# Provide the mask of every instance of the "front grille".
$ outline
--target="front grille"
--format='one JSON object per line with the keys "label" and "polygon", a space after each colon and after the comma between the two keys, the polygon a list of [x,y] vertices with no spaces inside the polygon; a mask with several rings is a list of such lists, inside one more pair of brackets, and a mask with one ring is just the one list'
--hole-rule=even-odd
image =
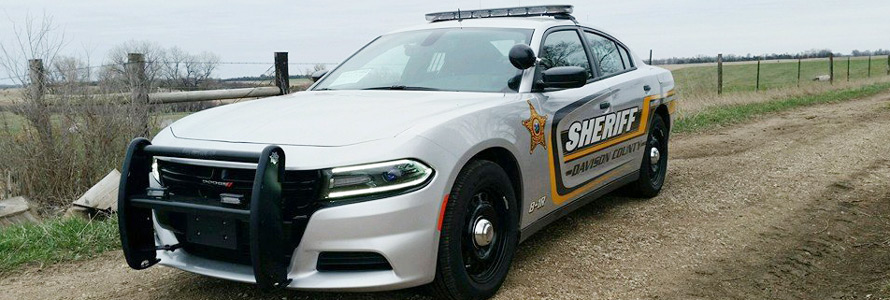
{"label": "front grille", "polygon": [[370,252],[322,252],[319,256],[317,264],[317,270],[322,272],[327,271],[369,271],[392,270],[390,263],[381,254]]}
{"label": "front grille", "polygon": [[[256,169],[221,168],[186,164],[158,160],[158,167],[161,183],[168,191],[170,201],[187,202],[198,204],[220,206],[248,210]],[[282,209],[284,220],[284,231],[292,250],[298,246],[310,216],[318,209],[321,173],[317,170],[287,170],[282,182]],[[185,251],[193,255],[205,258],[243,264],[250,264],[250,255],[248,239],[248,225],[245,221],[237,225],[239,238],[236,249],[227,249],[190,243],[187,238],[187,221],[189,214],[167,211],[155,211],[160,225],[166,229],[173,231]],[[243,202],[237,205],[220,203],[220,193],[243,195]]]}
{"label": "front grille", "polygon": [[[178,196],[203,199],[220,200],[220,193],[236,194],[243,195],[244,202],[237,208],[248,208],[256,169],[219,168],[176,163],[165,161],[158,161],[158,166],[161,182],[168,190],[171,196]],[[298,171],[286,171],[282,185],[283,209],[285,218],[298,217],[301,211],[317,203],[320,187],[320,172],[316,170],[302,170]],[[210,204],[224,206],[230,206],[214,201]],[[231,186],[224,186],[230,182]]]}

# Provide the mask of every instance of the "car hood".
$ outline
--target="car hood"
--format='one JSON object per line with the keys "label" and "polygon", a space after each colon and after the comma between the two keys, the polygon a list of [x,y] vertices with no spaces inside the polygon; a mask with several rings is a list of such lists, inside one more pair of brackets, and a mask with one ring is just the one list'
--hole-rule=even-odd
{"label": "car hood", "polygon": [[379,139],[391,138],[421,122],[434,121],[449,112],[478,109],[506,99],[505,94],[494,93],[440,92],[414,91],[320,91],[316,92],[304,92],[222,106],[190,115],[172,124],[171,131],[178,138],[228,142],[331,147],[351,145]]}

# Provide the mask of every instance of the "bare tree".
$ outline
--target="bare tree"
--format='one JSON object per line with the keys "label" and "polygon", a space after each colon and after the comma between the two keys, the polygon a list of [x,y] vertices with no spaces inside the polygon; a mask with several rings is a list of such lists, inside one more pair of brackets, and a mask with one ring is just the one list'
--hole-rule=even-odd
{"label": "bare tree", "polygon": [[177,47],[173,47],[166,51],[166,60],[163,64],[162,70],[164,78],[168,87],[172,88],[193,90],[203,86],[211,77],[214,70],[218,67],[220,60],[219,56],[213,53],[207,52],[203,52],[197,55],[190,54]]}
{"label": "bare tree", "polygon": [[146,84],[151,90],[155,88],[160,84],[159,79],[163,78],[163,74],[164,64],[167,59],[167,51],[154,42],[142,41],[129,41],[112,48],[107,55],[107,64],[99,75],[105,86],[118,90],[109,92],[128,92],[131,85],[129,81],[133,77],[129,72],[127,66],[129,53],[142,53],[147,63],[145,72]]}
{"label": "bare tree", "polygon": [[45,65],[51,65],[60,52],[65,43],[64,33],[60,32],[58,27],[54,25],[52,17],[47,15],[36,17],[30,14],[25,17],[24,22],[18,23],[10,19],[12,30],[11,41],[0,40],[0,67],[19,84],[24,85],[29,84],[29,67],[26,60],[33,59],[41,59]]}
{"label": "bare tree", "polygon": [[29,91],[23,94],[21,103],[17,106],[20,114],[24,116],[38,133],[45,146],[52,151],[51,143],[53,135],[47,100],[44,96],[45,88],[48,84],[44,76],[45,66],[52,65],[64,45],[64,34],[59,32],[51,17],[45,14],[38,18],[28,14],[20,25],[10,19],[13,30],[13,40],[0,42],[0,52],[3,56],[0,60],[0,67],[19,84],[29,86]]}

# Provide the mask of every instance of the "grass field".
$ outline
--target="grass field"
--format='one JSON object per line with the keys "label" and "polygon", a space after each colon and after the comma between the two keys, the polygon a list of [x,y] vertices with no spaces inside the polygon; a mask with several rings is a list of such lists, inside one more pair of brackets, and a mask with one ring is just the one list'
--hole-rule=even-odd
{"label": "grass field", "polygon": [[694,114],[689,114],[678,119],[672,130],[676,132],[694,132],[720,126],[725,126],[745,121],[756,116],[783,111],[799,107],[823,103],[829,103],[866,97],[890,90],[890,82],[882,82],[863,86],[834,90],[821,93],[795,96],[759,103],[747,103],[718,106],[706,108]]}
{"label": "grass field", "polygon": [[[671,66],[665,66],[669,69],[674,69],[673,74],[681,93],[688,95],[716,95],[717,85],[717,71],[716,64],[699,64],[691,67]],[[761,63],[760,90],[767,90],[797,86],[798,82],[797,74],[798,70],[798,61],[780,60],[782,61],[765,61]],[[724,93],[730,93],[755,91],[757,79],[757,62],[745,62],[743,63],[730,63],[724,64]],[[846,57],[835,58],[834,67],[835,82],[868,78],[868,61],[867,57],[852,58],[849,62],[851,77],[847,78],[847,71],[848,61]],[[811,80],[817,76],[830,74],[828,59],[812,59],[803,61],[800,66],[801,72],[800,86],[804,88],[817,85],[828,85],[828,82],[816,82]],[[886,56],[872,57],[871,68],[871,77],[887,76],[888,61]]]}

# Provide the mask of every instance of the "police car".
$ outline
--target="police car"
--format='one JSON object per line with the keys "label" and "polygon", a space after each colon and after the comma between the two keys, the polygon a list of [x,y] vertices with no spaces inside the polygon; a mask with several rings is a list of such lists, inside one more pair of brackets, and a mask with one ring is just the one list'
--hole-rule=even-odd
{"label": "police car", "polygon": [[518,244],[553,221],[619,187],[640,198],[657,196],[665,180],[671,122],[676,105],[673,77],[669,71],[648,65],[616,37],[574,20],[571,6],[538,6],[461,11],[426,14],[427,24],[381,35],[329,72],[312,74],[316,82],[305,92],[222,106],[190,115],[162,130],[153,140],[135,139],[129,146],[120,187],[119,203],[120,233],[128,266],[141,270],[159,264],[209,276],[259,285],[307,290],[376,291],[428,285],[438,297],[453,299],[479,299],[493,296],[505,280]]}

